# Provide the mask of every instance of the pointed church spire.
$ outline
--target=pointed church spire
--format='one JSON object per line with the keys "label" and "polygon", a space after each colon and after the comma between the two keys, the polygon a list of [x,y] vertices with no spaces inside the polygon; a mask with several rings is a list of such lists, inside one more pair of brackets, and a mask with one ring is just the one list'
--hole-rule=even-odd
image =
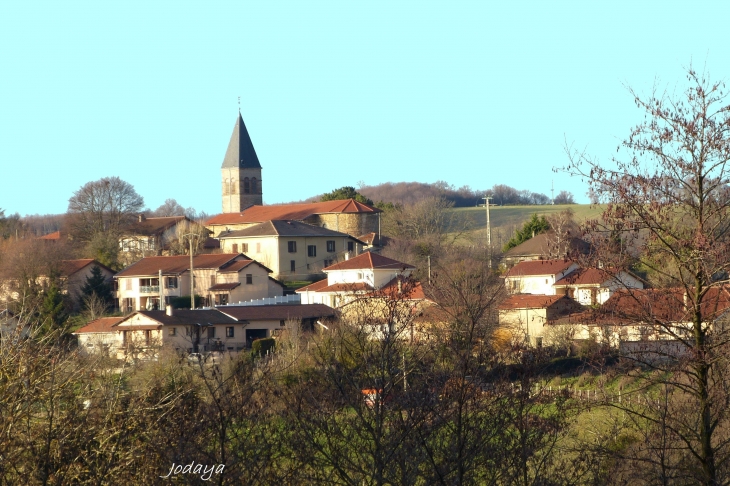
{"label": "pointed church spire", "polygon": [[241,115],[239,105],[239,114],[223,161],[222,168],[261,168],[259,161],[246,127]]}

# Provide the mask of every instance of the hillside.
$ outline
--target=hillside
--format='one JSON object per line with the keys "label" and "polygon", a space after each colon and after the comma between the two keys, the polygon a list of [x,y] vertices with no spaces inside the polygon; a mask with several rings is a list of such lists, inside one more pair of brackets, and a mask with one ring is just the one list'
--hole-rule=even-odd
{"label": "hillside", "polygon": [[[600,206],[586,205],[532,205],[528,206],[490,206],[490,218],[492,230],[492,242],[494,248],[501,248],[503,244],[509,240],[515,231],[519,227],[534,214],[543,215],[549,215],[570,208],[574,211],[576,222],[581,222],[587,219],[599,216],[604,208]],[[450,230],[454,232],[466,229],[471,232],[478,239],[486,239],[486,211],[484,207],[471,207],[467,208],[457,208],[453,209],[454,216]]]}

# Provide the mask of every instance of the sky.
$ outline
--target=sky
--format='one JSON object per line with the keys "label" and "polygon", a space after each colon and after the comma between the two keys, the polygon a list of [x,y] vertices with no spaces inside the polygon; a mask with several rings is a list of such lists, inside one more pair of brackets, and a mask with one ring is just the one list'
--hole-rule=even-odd
{"label": "sky", "polygon": [[370,1],[366,2],[318,1],[141,1],[107,2],[4,0],[0,6],[0,207],[7,214],[56,214],[66,212],[69,198],[85,183],[114,175],[132,184],[151,210],[173,197],[183,206],[213,214],[221,211],[221,164],[240,108],[263,169],[264,204],[297,201],[344,186],[374,185],[385,182],[443,182],[484,190],[498,183],[545,194],[571,191],[578,202],[588,202],[585,183],[553,168],[566,166],[566,142],[608,162],[633,126],[643,120],[626,87],[649,95],[654,87],[681,93],[688,65],[709,73],[712,79],[730,79],[730,42],[727,36],[728,2],[630,1]]}

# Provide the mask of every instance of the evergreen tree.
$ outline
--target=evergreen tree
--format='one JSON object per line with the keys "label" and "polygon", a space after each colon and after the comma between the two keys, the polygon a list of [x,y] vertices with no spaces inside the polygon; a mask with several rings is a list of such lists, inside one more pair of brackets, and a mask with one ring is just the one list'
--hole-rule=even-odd
{"label": "evergreen tree", "polygon": [[505,252],[514,247],[515,247],[536,235],[548,231],[551,226],[544,215],[540,217],[536,214],[533,214],[531,219],[524,224],[522,229],[518,229],[515,234],[505,245],[503,249]]}
{"label": "evergreen tree", "polygon": [[103,275],[100,267],[95,265],[91,271],[91,275],[86,277],[85,283],[81,289],[83,296],[88,297],[95,295],[105,304],[108,306],[113,304],[114,297],[112,293],[112,288],[110,284]]}
{"label": "evergreen tree", "polygon": [[374,202],[356,191],[354,187],[348,186],[344,186],[329,193],[326,193],[321,196],[320,201],[322,202],[334,200],[340,200],[353,199],[356,201],[366,204],[372,205]]}
{"label": "evergreen tree", "polygon": [[62,294],[55,280],[52,280],[51,283],[44,293],[43,300],[41,304],[41,320],[47,328],[57,328],[64,324],[68,316],[66,312]]}

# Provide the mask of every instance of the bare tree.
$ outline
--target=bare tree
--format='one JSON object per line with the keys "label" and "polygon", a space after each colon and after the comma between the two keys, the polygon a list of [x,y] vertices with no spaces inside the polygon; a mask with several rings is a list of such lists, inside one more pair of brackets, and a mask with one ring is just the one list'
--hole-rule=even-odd
{"label": "bare tree", "polygon": [[[674,454],[682,457],[670,466],[701,484],[725,484],[729,478],[730,444],[727,433],[730,422],[730,387],[727,376],[727,332],[716,322],[725,292],[716,275],[727,275],[730,259],[730,201],[726,194],[730,180],[727,165],[730,160],[730,108],[724,82],[711,82],[707,73],[698,73],[690,67],[687,72],[688,87],[681,96],[656,90],[646,98],[629,89],[637,107],[645,113],[646,120],[635,127],[622,146],[628,153],[626,158],[613,157],[611,164],[603,165],[586,154],[567,149],[570,159],[568,170],[589,180],[592,194],[608,205],[601,219],[591,222],[588,229],[615,243],[599,257],[612,262],[616,270],[625,269],[627,260],[620,250],[633,239],[639,264],[662,276],[673,289],[666,289],[664,300],[671,300],[672,317],[658,315],[655,305],[638,300],[627,313],[636,322],[642,322],[656,332],[679,343],[680,351],[669,357],[671,365],[647,361],[646,365],[665,370],[659,381],[654,373],[648,384],[666,386],[670,396],[682,396],[688,405],[680,416],[637,412],[660,433],[669,431],[675,439],[670,443]],[[652,447],[667,448],[668,444],[656,443]]]}
{"label": "bare tree", "polygon": [[70,226],[76,238],[88,242],[101,233],[107,233],[117,236],[122,229],[132,220],[135,214],[141,211],[144,205],[143,199],[134,189],[132,185],[115,176],[86,183],[69,198],[68,214],[70,218]]}

